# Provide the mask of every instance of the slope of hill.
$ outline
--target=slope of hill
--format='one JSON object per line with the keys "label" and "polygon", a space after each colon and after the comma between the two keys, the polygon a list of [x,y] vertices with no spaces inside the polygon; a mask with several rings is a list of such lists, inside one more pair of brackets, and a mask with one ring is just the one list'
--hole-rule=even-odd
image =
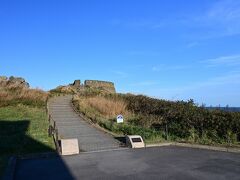
{"label": "slope of hill", "polygon": [[[208,109],[196,106],[192,100],[186,102],[182,101],[177,102],[155,99],[146,96],[126,94],[117,94],[113,83],[101,81],[89,81],[83,85],[78,81],[66,86],[60,86],[48,93],[38,89],[30,89],[28,83],[22,78],[9,77],[11,78],[0,77],[0,174],[6,164],[8,156],[14,155],[39,152],[52,151],[54,146],[52,139],[48,137],[47,131],[48,125],[47,116],[45,111],[47,98],[50,96],[66,94],[74,94],[73,103],[77,110],[97,124],[117,135],[136,134],[143,136],[146,142],[156,142],[169,141],[186,142],[204,144],[212,144],[238,146],[240,145],[240,112],[229,112],[216,109]],[[116,124],[116,116],[123,113],[125,120],[123,124]]]}
{"label": "slope of hill", "polygon": [[23,78],[15,77],[6,78],[0,77],[0,99],[1,99],[0,103],[0,107],[1,107],[20,104],[35,106],[41,107],[45,106],[46,101],[48,94],[45,92],[39,89],[30,89],[28,84]]}
{"label": "slope of hill", "polygon": [[[89,94],[84,96],[82,95],[75,96],[73,102],[77,109],[95,123],[97,123],[101,126],[109,130],[119,134],[139,134],[143,136],[146,141],[164,141],[165,139],[173,141],[187,142],[205,144],[224,144],[228,145],[233,144],[238,145],[240,140],[240,113],[234,112],[227,112],[219,110],[209,110],[196,106],[192,100],[187,102],[181,101],[175,102],[150,98],[142,95],[138,96],[127,94],[119,94],[99,95]],[[125,118],[125,124],[117,124],[115,119],[118,114],[123,114]]]}
{"label": "slope of hill", "polygon": [[47,152],[54,150],[54,144],[52,138],[48,137],[48,121],[45,109],[46,104],[46,100],[48,96],[46,92],[36,89],[30,89],[28,83],[22,78],[14,78],[16,77],[5,78],[1,77],[0,80],[0,178],[7,163],[8,158],[13,155],[19,155],[32,153]]}
{"label": "slope of hill", "polygon": [[[97,88],[86,88],[79,91],[75,91],[70,94],[75,94],[73,101],[74,106],[83,114],[97,124],[117,134],[137,134],[142,135],[147,142],[170,141],[186,142],[204,144],[239,145],[240,137],[240,112],[229,112],[216,109],[209,110],[203,107],[199,107],[195,105],[193,99],[186,102],[182,101],[169,101],[156,99],[141,95],[124,94],[110,93],[101,91]],[[125,118],[125,123],[121,124],[116,124],[116,116],[119,114],[123,114]],[[71,84],[68,88],[72,88]],[[68,94],[68,91],[63,92]]]}

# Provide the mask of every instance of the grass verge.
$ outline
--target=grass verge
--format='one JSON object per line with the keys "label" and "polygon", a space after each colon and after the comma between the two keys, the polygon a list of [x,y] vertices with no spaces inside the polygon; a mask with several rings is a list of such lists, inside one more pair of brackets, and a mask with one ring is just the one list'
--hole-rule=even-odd
{"label": "grass verge", "polygon": [[15,106],[9,106],[0,108],[0,177],[2,176],[5,168],[7,164],[8,158],[13,155],[22,155],[26,154],[46,152],[50,152],[54,151],[54,143],[52,138],[48,136],[48,122],[46,113],[44,107],[31,107],[24,105],[19,105]]}

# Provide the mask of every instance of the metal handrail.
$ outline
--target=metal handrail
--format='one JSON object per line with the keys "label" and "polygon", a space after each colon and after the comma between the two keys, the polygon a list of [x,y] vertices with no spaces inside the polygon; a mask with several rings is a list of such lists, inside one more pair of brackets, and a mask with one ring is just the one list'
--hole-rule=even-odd
{"label": "metal handrail", "polygon": [[49,126],[48,132],[49,136],[52,136],[54,141],[57,152],[59,153],[61,152],[60,149],[59,140],[58,131],[56,123],[56,120],[55,122],[49,112],[48,100],[49,100],[47,97],[46,104],[46,112],[48,116]]}

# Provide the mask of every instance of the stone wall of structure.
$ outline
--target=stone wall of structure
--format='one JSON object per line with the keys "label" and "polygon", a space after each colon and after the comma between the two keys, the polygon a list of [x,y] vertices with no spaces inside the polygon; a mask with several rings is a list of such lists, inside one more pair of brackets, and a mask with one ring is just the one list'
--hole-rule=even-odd
{"label": "stone wall of structure", "polygon": [[69,92],[74,94],[75,93],[79,93],[91,90],[96,90],[100,92],[107,93],[116,93],[115,87],[113,82],[104,81],[94,80],[86,80],[82,85],[80,80],[75,80],[73,83],[65,86],[60,86],[55,89],[56,90],[61,91],[59,92],[64,92],[69,93]]}
{"label": "stone wall of structure", "polygon": [[73,84],[72,85],[77,88],[80,88],[81,84],[81,80],[75,80]]}
{"label": "stone wall of structure", "polygon": [[104,90],[110,93],[116,93],[115,87],[113,82],[104,81],[92,80],[87,80],[84,82],[84,86],[90,88],[95,88],[99,89]]}

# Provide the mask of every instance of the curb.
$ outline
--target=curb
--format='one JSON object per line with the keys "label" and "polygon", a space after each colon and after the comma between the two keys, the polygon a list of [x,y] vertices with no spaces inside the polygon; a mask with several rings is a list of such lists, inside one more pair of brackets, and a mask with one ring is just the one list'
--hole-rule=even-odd
{"label": "curb", "polygon": [[240,149],[238,148],[219,147],[215,146],[201,145],[196,144],[180,143],[176,143],[172,142],[174,143],[164,143],[150,144],[146,145],[146,148],[155,147],[173,146],[182,147],[191,148],[200,149],[216,151],[225,152],[236,153],[240,153]]}
{"label": "curb", "polygon": [[155,144],[146,144],[146,148],[155,147],[159,147],[170,146],[173,144],[171,143],[159,143]]}
{"label": "curb", "polygon": [[171,145],[174,145],[180,147],[187,147],[191,148],[202,149],[216,151],[225,152],[236,153],[240,153],[240,149],[239,148],[235,148],[221,147],[214,146],[202,145],[182,143],[174,143]]}
{"label": "curb", "polygon": [[13,156],[11,158],[10,156],[7,167],[3,176],[3,180],[13,180],[15,176],[16,167],[17,163],[17,157]]}

